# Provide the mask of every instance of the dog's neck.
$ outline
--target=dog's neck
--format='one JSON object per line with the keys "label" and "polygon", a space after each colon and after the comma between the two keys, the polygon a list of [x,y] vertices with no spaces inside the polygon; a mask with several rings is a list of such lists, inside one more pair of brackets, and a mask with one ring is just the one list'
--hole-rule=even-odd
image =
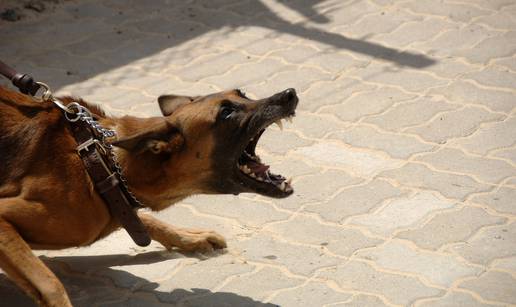
{"label": "dog's neck", "polygon": [[[195,193],[183,185],[179,178],[171,178],[165,171],[160,160],[156,158],[152,152],[135,153],[114,146],[114,153],[122,169],[123,175],[126,179],[130,189],[134,194],[144,205],[152,210],[157,211],[161,210]],[[124,126],[128,124],[124,119],[111,119],[106,122],[107,127],[116,131],[119,138],[124,137],[128,128]],[[153,119],[141,118],[131,118],[131,124],[135,121],[144,126],[145,122],[151,123]]]}

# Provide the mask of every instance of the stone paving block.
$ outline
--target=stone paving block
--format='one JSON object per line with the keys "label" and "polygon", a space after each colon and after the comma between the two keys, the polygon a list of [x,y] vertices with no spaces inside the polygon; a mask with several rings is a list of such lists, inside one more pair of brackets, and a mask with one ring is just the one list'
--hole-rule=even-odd
{"label": "stone paving block", "polygon": [[278,173],[293,178],[305,175],[315,174],[321,172],[321,169],[310,166],[302,161],[287,158],[279,159],[274,159],[266,155],[261,155],[262,160],[269,164],[270,160],[270,166],[274,173]]}
{"label": "stone paving block", "polygon": [[419,16],[412,15],[398,8],[393,8],[391,9],[382,11],[374,14],[370,14],[365,16],[357,22],[353,24],[346,24],[335,28],[334,31],[356,38],[373,37],[378,34],[389,33],[407,22],[414,21],[421,21],[423,18]]}
{"label": "stone paving block", "polygon": [[490,151],[496,149],[500,149],[505,147],[509,147],[516,144],[516,117],[508,117],[505,121],[486,124],[479,128],[478,131],[469,137],[452,141],[452,143],[460,146],[470,152],[485,155]]}
{"label": "stone paving block", "polygon": [[297,155],[310,160],[318,165],[331,167],[344,168],[356,176],[367,177],[373,177],[380,172],[389,169],[400,167],[402,162],[398,160],[389,159],[383,155],[377,153],[357,150],[349,148],[339,143],[328,141],[322,141],[310,146],[297,148],[294,152]]}
{"label": "stone paving block", "polygon": [[439,59],[435,64],[422,68],[422,71],[431,72],[442,78],[453,79],[460,79],[464,74],[472,72],[479,71],[479,68],[470,64],[465,63],[458,58],[454,57],[444,57]]}
{"label": "stone paving block", "polygon": [[495,0],[491,1],[477,0],[470,0],[470,2],[476,4],[481,7],[484,7],[491,10],[497,10],[506,9],[507,6],[508,8],[511,4],[515,3],[510,0]]}
{"label": "stone paving block", "polygon": [[468,156],[461,151],[456,149],[451,149],[445,148],[436,152],[424,154],[415,158],[416,160],[426,162],[440,170],[463,173],[474,176],[486,182],[497,183],[505,178],[516,175],[516,169],[506,162],[505,161]]}
{"label": "stone paving block", "polygon": [[478,24],[473,24],[463,27],[457,26],[450,27],[431,41],[423,42],[414,44],[414,47],[420,50],[423,50],[433,55],[440,57],[461,57],[465,51],[468,51],[484,40],[501,34],[501,32],[493,31]]}
{"label": "stone paving block", "polygon": [[375,296],[369,295],[360,294],[358,295],[354,295],[352,299],[346,302],[334,304],[330,306],[341,307],[383,307],[390,306],[385,303],[379,298]]}
{"label": "stone paving block", "polygon": [[263,299],[270,295],[276,290],[298,286],[303,283],[303,279],[293,278],[289,276],[285,276],[285,274],[276,268],[264,267],[257,272],[249,275],[238,277],[232,280],[227,284],[222,287],[219,291],[226,291],[251,297],[255,299]]}
{"label": "stone paving block", "polygon": [[423,191],[409,196],[389,201],[386,205],[372,213],[367,215],[359,216],[350,218],[349,223],[352,224],[365,226],[373,232],[385,236],[390,236],[396,229],[408,227],[417,223],[427,216],[431,212],[449,208],[455,206],[454,202],[442,199],[431,192]]}
{"label": "stone paving block", "polygon": [[322,283],[318,282],[309,282],[309,283],[300,287],[291,290],[283,291],[276,295],[270,301],[273,303],[283,307],[314,306],[322,306],[328,304],[332,306],[336,303],[343,301],[346,301],[352,297],[353,294],[338,292]]}
{"label": "stone paving block", "polygon": [[458,80],[451,83],[450,85],[431,89],[429,93],[433,95],[442,95],[452,102],[457,103],[471,103],[483,105],[494,111],[510,113],[514,109],[515,105],[514,100],[516,99],[516,95],[508,91],[505,91],[493,89],[480,88],[471,82],[464,80]]}
{"label": "stone paving block", "polygon": [[511,215],[516,215],[516,204],[515,206],[516,198],[516,190],[511,188],[500,187],[486,194],[482,194],[474,196],[470,201],[477,203],[490,207],[490,208],[499,212],[513,214]]}
{"label": "stone paving block", "polygon": [[332,252],[344,256],[351,256],[357,250],[374,246],[383,241],[366,236],[359,231],[355,229],[325,225],[317,222],[314,218],[299,215],[291,220],[285,222],[273,224],[266,229],[278,234],[283,238],[289,241],[323,246]]}
{"label": "stone paving block", "polygon": [[357,71],[355,74],[363,80],[369,82],[379,83],[394,86],[398,86],[409,92],[420,94],[432,87],[442,86],[448,84],[448,80],[437,78],[430,74],[414,70],[394,68],[384,64],[372,64],[367,67],[369,69]]}
{"label": "stone paving block", "polygon": [[411,240],[419,246],[426,249],[439,249],[442,245],[466,240],[483,227],[504,223],[506,219],[490,215],[480,208],[465,207],[457,211],[453,211],[440,213],[435,216],[429,221],[421,227],[400,232],[395,237]]}
{"label": "stone paving block", "polygon": [[516,164],[516,147],[512,148],[508,148],[506,149],[496,150],[497,151],[491,153],[490,156],[496,157],[500,158],[505,159],[509,162],[511,162],[514,164]]}
{"label": "stone paving block", "polygon": [[278,57],[289,63],[298,64],[303,64],[309,59],[317,55],[320,51],[314,47],[307,45],[290,45],[284,44],[283,48],[276,50],[272,50],[269,57]]}
{"label": "stone paving block", "polygon": [[[271,222],[288,219],[289,214],[275,210],[273,206],[264,202],[238,198],[233,196],[218,196],[216,197],[198,197],[192,203],[199,212],[210,215],[216,215],[224,217],[227,217],[238,220],[243,226],[259,227]],[[185,203],[190,203],[190,201],[186,199]]]}
{"label": "stone paving block", "polygon": [[509,12],[505,12],[502,10],[490,15],[481,17],[476,19],[475,22],[487,25],[493,28],[504,31],[508,29],[515,29],[516,25],[516,21],[513,17]]}
{"label": "stone paving block", "polygon": [[433,118],[428,122],[422,125],[415,127],[410,127],[404,130],[405,132],[417,134],[427,141],[444,144],[449,138],[464,137],[470,135],[478,129],[480,124],[493,121],[497,121],[505,119],[503,115],[488,112],[481,108],[477,107],[465,107],[455,111],[450,111]]}
{"label": "stone paving block", "polygon": [[470,73],[465,75],[464,78],[473,80],[484,86],[488,86],[500,88],[508,89],[512,90],[516,81],[516,73],[512,72],[507,69],[502,67],[492,66],[488,66],[483,70],[479,72]]}
{"label": "stone paving block", "polygon": [[[292,70],[283,70],[272,74],[272,76],[268,76],[261,80],[253,78],[253,83],[261,83],[253,86],[254,87],[262,87],[275,92],[283,91],[287,88],[295,88],[298,92],[303,92],[307,90],[313,82],[325,81],[329,81],[333,79],[333,75],[311,67],[301,67],[303,68]],[[237,80],[240,73],[238,70],[233,78]],[[212,80],[208,79],[207,82],[212,82],[217,83]],[[224,82],[221,80],[217,80],[217,82]]]}
{"label": "stone paving block", "polygon": [[[470,61],[479,63],[486,63],[492,59],[515,55],[516,51],[516,31],[512,31],[493,37],[487,38],[472,48],[457,53],[457,55],[465,57]],[[511,26],[507,29],[516,29],[516,19]],[[507,20],[507,18],[495,18],[498,20]]]}
{"label": "stone paving block", "polygon": [[498,306],[496,305],[488,304],[479,302],[472,296],[470,294],[456,291],[452,291],[444,296],[436,299],[426,300],[416,306],[425,307],[481,307]]}
{"label": "stone paving block", "polygon": [[[219,76],[232,69],[235,65],[247,63],[250,61],[244,54],[234,51],[229,51],[225,53],[209,55],[203,57],[198,61],[176,70],[169,71],[183,80],[190,81],[198,81],[201,79],[211,80],[207,77],[213,76],[217,76],[217,78],[222,78]],[[244,84],[235,85],[233,86],[240,86]],[[228,84],[225,86],[229,86],[232,84]],[[261,69],[265,69],[267,65],[266,66]]]}
{"label": "stone paving block", "polygon": [[348,130],[331,133],[328,137],[344,141],[346,143],[353,146],[384,151],[392,157],[399,159],[407,159],[415,153],[430,151],[436,148],[435,146],[420,142],[416,137],[389,133],[382,133],[366,126],[356,126]]}
{"label": "stone paving block", "polygon": [[[342,130],[349,126],[348,124],[342,122],[337,120],[330,116],[316,115],[308,113],[296,112],[296,116],[293,121],[293,124],[286,124],[286,126],[284,121],[283,126],[288,130],[300,132],[305,136],[311,138],[323,138],[325,135],[334,131]],[[275,125],[273,128],[277,128]]]}
{"label": "stone paving block", "polygon": [[387,171],[380,174],[380,177],[394,179],[406,186],[422,189],[429,189],[438,191],[446,197],[458,199],[464,199],[472,193],[486,191],[492,188],[488,185],[480,183],[467,176],[453,174],[434,171],[423,165],[414,163],[408,163],[401,168]]}
{"label": "stone paving block", "polygon": [[497,226],[486,228],[476,234],[463,243],[459,243],[448,248],[467,260],[471,262],[486,265],[496,259],[503,258],[516,255],[516,223],[512,223],[510,224]]}
{"label": "stone paving block", "polygon": [[411,101],[403,102],[392,107],[385,112],[381,114],[366,118],[363,120],[366,122],[372,123],[384,129],[394,131],[399,131],[406,127],[423,124],[440,112],[448,111],[457,109],[458,106],[439,100],[428,97],[421,97]]}
{"label": "stone paving block", "polygon": [[507,258],[501,259],[495,260],[495,261],[492,265],[494,268],[508,271],[512,273],[512,274],[516,273],[516,257],[509,257]]}
{"label": "stone paving block", "polygon": [[386,43],[392,46],[406,46],[412,43],[425,41],[429,40],[439,34],[445,29],[452,27],[453,24],[440,18],[434,17],[429,17],[422,21],[417,21],[406,22],[392,32],[384,34],[380,34],[375,36],[374,40]]}
{"label": "stone paving block", "polygon": [[334,105],[345,102],[349,97],[355,93],[374,90],[375,86],[364,83],[358,80],[345,77],[342,77],[335,81],[328,81],[318,82],[314,84],[304,93],[300,94],[300,102],[298,106],[299,110],[315,111],[325,106]]}
{"label": "stone paving block", "polygon": [[358,20],[363,16],[369,13],[374,12],[379,9],[372,4],[367,2],[359,1],[361,2],[350,2],[344,3],[344,5],[338,10],[328,12],[327,18],[331,20],[338,20],[340,24],[348,24],[348,25],[352,24]]}
{"label": "stone paving block", "polygon": [[338,105],[327,107],[320,111],[323,113],[334,114],[342,120],[345,121],[354,122],[365,116],[378,114],[384,112],[395,103],[415,97],[394,88],[382,88],[369,92],[359,93]]}
{"label": "stone paving block", "polygon": [[426,286],[414,277],[389,273],[376,270],[371,266],[363,262],[355,261],[349,261],[334,268],[319,272],[318,276],[336,281],[343,290],[354,290],[383,295],[392,303],[405,306],[409,305],[417,299],[435,296],[444,294],[442,290]]}
{"label": "stone paving block", "polygon": [[377,207],[387,200],[399,197],[404,194],[401,189],[393,186],[387,182],[382,180],[374,180],[364,185],[354,186],[343,190],[331,200],[325,203],[307,206],[305,210],[309,212],[313,212],[318,214],[326,220],[334,222],[341,223],[347,218],[354,215],[364,214]]}
{"label": "stone paving block", "polygon": [[266,152],[270,154],[281,155],[285,155],[289,152],[298,148],[311,145],[314,142],[300,137],[296,134],[290,131],[281,131],[278,129],[267,129],[260,138],[257,148],[256,152],[260,155],[262,151]]}
{"label": "stone paving block", "polygon": [[516,279],[512,276],[506,273],[493,271],[490,271],[477,278],[465,281],[460,284],[458,287],[474,291],[479,294],[482,298],[493,301],[510,304],[516,304],[516,292],[513,290],[516,289]]}
{"label": "stone paving block", "polygon": [[516,62],[514,57],[509,57],[505,58],[493,60],[493,63],[494,65],[503,66],[512,70],[516,70]]}
{"label": "stone paving block", "polygon": [[[352,176],[348,172],[337,170],[329,170],[325,172],[303,177],[298,180],[293,180],[294,194],[288,198],[279,200],[271,200],[280,208],[291,210],[299,209],[302,205],[310,203],[325,201],[329,199],[340,189],[350,185],[354,185],[359,183],[363,180]],[[313,189],[315,181],[317,184],[317,189]],[[272,201],[268,198],[263,198],[268,201]]]}
{"label": "stone paving block", "polygon": [[159,283],[149,284],[141,288],[141,291],[152,293],[162,302],[167,303],[176,303],[181,300],[191,296],[195,294],[195,289],[205,292],[214,288],[222,284],[227,278],[251,272],[255,269],[255,267],[237,260],[228,254],[202,261],[196,260],[183,267],[168,278],[160,280]]}
{"label": "stone paving block", "polygon": [[[327,255],[319,248],[297,245],[280,241],[264,233],[260,233],[247,240],[243,240],[238,243],[239,255],[248,261],[283,266],[291,272],[295,274],[307,276],[312,276],[316,270],[326,267],[334,266],[343,260]],[[303,258],[298,256],[303,254]]]}
{"label": "stone paving block", "polygon": [[454,21],[465,23],[469,23],[472,19],[477,17],[491,14],[490,10],[480,9],[477,7],[463,3],[443,3],[440,5],[433,5],[429,2],[421,2],[414,0],[404,4],[403,6],[408,8],[412,11],[423,14],[428,15],[433,15],[446,17]]}
{"label": "stone paving block", "polygon": [[[413,249],[397,240],[395,240],[374,248],[356,252],[358,257],[373,261],[379,266],[386,269],[416,274],[424,277],[433,284],[445,287],[449,287],[458,279],[479,274],[482,271],[477,267],[464,264],[456,258],[459,258],[451,255],[445,256],[440,254]],[[439,270],[434,269],[439,267]]]}

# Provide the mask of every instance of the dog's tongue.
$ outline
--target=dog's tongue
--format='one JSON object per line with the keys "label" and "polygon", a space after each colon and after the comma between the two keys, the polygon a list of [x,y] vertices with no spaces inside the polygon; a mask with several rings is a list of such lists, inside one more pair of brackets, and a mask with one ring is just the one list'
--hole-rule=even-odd
{"label": "dog's tongue", "polygon": [[249,161],[251,162],[246,163],[248,167],[252,170],[253,173],[258,174],[263,174],[271,167],[254,161]]}

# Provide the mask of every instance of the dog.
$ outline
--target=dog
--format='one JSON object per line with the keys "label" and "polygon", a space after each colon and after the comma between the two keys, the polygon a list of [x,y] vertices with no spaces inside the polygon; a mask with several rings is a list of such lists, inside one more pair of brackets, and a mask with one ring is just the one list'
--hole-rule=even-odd
{"label": "dog", "polygon": [[[147,118],[107,116],[98,106],[70,97],[59,98],[64,103],[77,102],[89,109],[102,126],[116,131],[117,137],[112,144],[130,189],[145,206],[154,211],[162,210],[187,197],[196,194],[224,194],[255,193],[276,198],[284,198],[294,193],[290,181],[281,175],[273,174],[254,151],[264,130],[272,124],[291,119],[295,114],[298,98],[294,89],[288,89],[270,97],[253,101],[238,89],[202,96],[162,95],[157,100],[163,116]],[[58,249],[88,245],[108,235],[120,227],[97,192],[77,152],[77,144],[71,133],[70,126],[60,110],[50,102],[40,102],[28,96],[0,87],[0,267],[14,283],[41,306],[72,306],[63,285],[41,260],[33,254],[32,249]],[[225,239],[214,231],[176,228],[140,211],[138,215],[151,238],[169,249],[206,252],[227,247]]]}

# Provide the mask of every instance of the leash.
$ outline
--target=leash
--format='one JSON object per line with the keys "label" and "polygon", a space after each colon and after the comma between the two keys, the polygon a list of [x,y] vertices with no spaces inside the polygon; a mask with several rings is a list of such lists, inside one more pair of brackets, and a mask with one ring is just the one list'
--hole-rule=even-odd
{"label": "leash", "polygon": [[17,87],[20,91],[25,94],[29,94],[33,96],[36,94],[40,87],[40,85],[36,82],[33,79],[30,75],[17,73],[17,72],[6,64],[0,60],[0,74],[1,74],[12,82],[13,85]]}
{"label": "leash", "polygon": [[111,214],[115,217],[137,245],[146,246],[150,244],[151,240],[143,224],[135,211],[143,206],[129,189],[125,178],[108,139],[116,136],[116,131],[104,128],[95,120],[91,112],[85,107],[76,102],[72,102],[67,105],[63,104],[58,98],[54,97],[48,85],[41,82],[35,82],[31,76],[26,74],[20,74],[0,60],[0,73],[7,78],[23,93],[35,97],[38,90],[43,89],[40,100],[53,103],[63,111],[64,116],[71,126],[72,134],[79,145],[77,147],[78,154],[82,160],[88,173],[94,184],[96,190],[107,205]]}

